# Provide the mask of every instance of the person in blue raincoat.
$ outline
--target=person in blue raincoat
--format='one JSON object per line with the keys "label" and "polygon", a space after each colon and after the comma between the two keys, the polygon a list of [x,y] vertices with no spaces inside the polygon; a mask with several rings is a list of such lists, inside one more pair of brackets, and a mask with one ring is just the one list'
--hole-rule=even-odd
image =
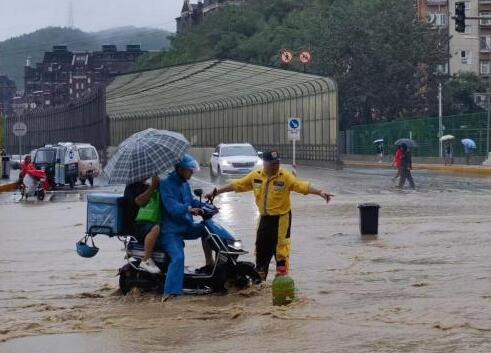
{"label": "person in blue raincoat", "polygon": [[[193,216],[197,216],[202,214],[202,203],[193,196],[189,182],[195,170],[200,169],[197,161],[191,156],[186,154],[182,160],[175,167],[175,171],[169,174],[160,184],[160,193],[162,201],[163,211],[163,215],[161,223],[161,234],[159,240],[161,246],[170,258],[170,262],[168,268],[163,290],[163,301],[179,296],[183,293],[184,269],[184,247],[183,240],[198,239],[204,235],[204,229],[202,225],[193,221]],[[206,267],[214,265],[211,250],[203,243],[206,261]]]}

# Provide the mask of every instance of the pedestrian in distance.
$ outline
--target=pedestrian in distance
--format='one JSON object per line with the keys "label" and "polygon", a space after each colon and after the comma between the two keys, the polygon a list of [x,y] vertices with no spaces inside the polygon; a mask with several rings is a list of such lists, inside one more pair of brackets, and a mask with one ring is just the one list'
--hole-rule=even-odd
{"label": "pedestrian in distance", "polygon": [[402,156],[402,161],[400,169],[400,175],[399,188],[402,189],[407,181],[408,181],[411,189],[415,189],[415,184],[411,173],[412,167],[412,159],[410,150],[405,143],[401,144]]}
{"label": "pedestrian in distance", "polygon": [[383,162],[384,154],[384,147],[383,142],[379,142],[381,143],[377,143],[376,148],[377,149],[378,163],[382,163]]}
{"label": "pedestrian in distance", "polygon": [[470,160],[471,156],[474,151],[474,150],[470,148],[466,145],[467,146],[464,146],[465,161],[466,165],[468,165],[470,164]]}
{"label": "pedestrian in distance", "polygon": [[400,170],[402,165],[403,155],[402,147],[398,145],[393,159],[392,165],[396,170],[397,171],[395,176],[391,179],[395,182],[399,177],[400,179],[401,174]]}
{"label": "pedestrian in distance", "polygon": [[244,177],[220,188],[215,187],[213,191],[207,194],[205,198],[212,199],[220,194],[233,191],[238,192],[254,191],[256,202],[260,215],[256,238],[256,268],[264,281],[267,277],[269,266],[273,256],[276,260],[277,275],[285,275],[289,272],[290,240],[292,217],[290,195],[292,191],[306,195],[311,194],[321,196],[328,204],[335,194],[314,188],[310,182],[298,180],[292,173],[280,167],[280,157],[278,151],[268,151],[263,154],[263,169],[253,171]]}
{"label": "pedestrian in distance", "polygon": [[444,147],[444,164],[445,166],[454,164],[453,163],[453,149],[451,143],[446,143]]}

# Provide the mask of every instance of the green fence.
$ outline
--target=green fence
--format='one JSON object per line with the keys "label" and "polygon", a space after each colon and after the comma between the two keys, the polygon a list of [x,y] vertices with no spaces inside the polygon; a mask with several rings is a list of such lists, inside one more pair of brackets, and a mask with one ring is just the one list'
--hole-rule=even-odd
{"label": "green fence", "polygon": [[[400,138],[408,138],[411,136],[418,143],[419,147],[413,150],[413,154],[418,156],[431,157],[439,156],[438,121],[438,117],[427,117],[414,119],[353,126],[350,130],[346,131],[346,153],[357,154],[375,154],[375,148],[373,141],[377,139],[384,139],[385,143],[385,151],[392,154],[395,150],[394,142]],[[454,156],[464,156],[464,148],[460,141],[465,138],[473,139],[477,143],[476,155],[482,156],[487,155],[486,147],[487,131],[487,113],[477,113],[473,114],[450,116],[443,117],[444,135],[450,134],[456,137],[453,143]]]}

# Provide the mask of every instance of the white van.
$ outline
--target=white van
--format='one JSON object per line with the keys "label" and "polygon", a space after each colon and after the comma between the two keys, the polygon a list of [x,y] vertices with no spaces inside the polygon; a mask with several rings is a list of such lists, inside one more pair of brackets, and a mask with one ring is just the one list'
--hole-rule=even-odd
{"label": "white van", "polygon": [[95,179],[94,178],[100,175],[101,171],[101,166],[99,156],[97,151],[95,147],[90,144],[80,143],[75,143],[77,148],[79,156],[79,178],[82,184],[85,185],[87,179],[92,187]]}

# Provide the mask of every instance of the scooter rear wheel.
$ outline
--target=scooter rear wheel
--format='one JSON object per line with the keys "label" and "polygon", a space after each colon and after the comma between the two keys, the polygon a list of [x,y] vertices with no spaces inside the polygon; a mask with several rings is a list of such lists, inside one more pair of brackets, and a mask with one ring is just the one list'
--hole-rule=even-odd
{"label": "scooter rear wheel", "polygon": [[244,289],[250,287],[251,285],[255,285],[261,283],[261,278],[259,274],[256,270],[254,264],[249,262],[238,262],[236,267],[235,285],[238,289]]}
{"label": "scooter rear wheel", "polygon": [[45,191],[43,190],[39,190],[37,193],[37,198],[39,201],[43,201],[45,197]]}

